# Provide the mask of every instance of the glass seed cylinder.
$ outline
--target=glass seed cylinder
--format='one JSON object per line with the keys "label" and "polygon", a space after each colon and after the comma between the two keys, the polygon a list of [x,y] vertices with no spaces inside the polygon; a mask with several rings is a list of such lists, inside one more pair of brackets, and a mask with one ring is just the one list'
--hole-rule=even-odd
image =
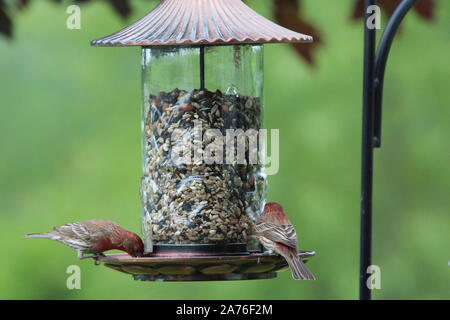
{"label": "glass seed cylinder", "polygon": [[152,252],[153,245],[170,244],[226,244],[245,243],[249,250],[255,250],[259,243],[254,236],[253,223],[262,210],[265,203],[266,185],[265,175],[257,152],[261,149],[258,133],[262,126],[263,68],[263,46],[259,43],[238,45],[200,46],[158,46],[142,48],[142,81],[143,103],[142,114],[143,176],[141,180],[142,220],[144,242],[147,252]]}

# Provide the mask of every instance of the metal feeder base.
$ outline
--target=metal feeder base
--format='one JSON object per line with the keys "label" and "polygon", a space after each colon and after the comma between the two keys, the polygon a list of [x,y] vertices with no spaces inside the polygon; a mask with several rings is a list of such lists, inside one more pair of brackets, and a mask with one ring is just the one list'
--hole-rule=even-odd
{"label": "metal feeder base", "polygon": [[[285,259],[278,255],[266,253],[252,253],[232,255],[197,255],[186,252],[170,254],[166,252],[164,253],[155,253],[150,256],[137,258],[130,257],[128,254],[112,254],[101,257],[97,260],[104,263],[106,267],[128,274],[132,275],[135,280],[142,281],[209,281],[265,279],[276,278],[277,272],[288,269]],[[305,251],[301,250],[298,257],[305,262],[316,254],[314,251]]]}

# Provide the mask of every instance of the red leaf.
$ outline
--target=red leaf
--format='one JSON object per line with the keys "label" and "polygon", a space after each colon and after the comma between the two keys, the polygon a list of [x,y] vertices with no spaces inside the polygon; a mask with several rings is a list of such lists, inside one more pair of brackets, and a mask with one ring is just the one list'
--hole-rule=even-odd
{"label": "red leaf", "polygon": [[414,8],[417,13],[423,18],[427,20],[432,20],[434,17],[435,10],[436,4],[435,0],[421,0],[419,1],[418,1]]}
{"label": "red leaf", "polygon": [[19,10],[23,9],[29,4],[30,0],[16,0],[17,3],[16,6],[18,9]]}
{"label": "red leaf", "polygon": [[12,36],[12,31],[13,26],[12,25],[12,21],[7,13],[5,9],[5,6],[3,0],[0,0],[0,34],[2,34],[9,38],[13,37]]}
{"label": "red leaf", "polygon": [[[431,20],[434,18],[435,6],[435,0],[420,0],[414,5],[414,10],[423,18],[427,20]],[[401,0],[378,0],[377,3],[384,12],[390,17],[397,7],[400,4]],[[356,0],[352,17],[353,20],[359,19],[364,17],[364,0]]]}
{"label": "red leaf", "polygon": [[314,57],[313,55],[314,49],[321,41],[318,30],[310,23],[304,20],[304,19],[299,13],[299,1],[295,0],[275,0],[274,11],[274,15],[277,22],[284,27],[302,33],[312,36],[315,42],[311,43],[293,43],[291,44],[297,53],[311,65],[314,65]]}
{"label": "red leaf", "polygon": [[356,0],[353,12],[352,17],[353,20],[357,20],[364,17],[364,0]]}
{"label": "red leaf", "polygon": [[122,18],[126,18],[131,14],[132,10],[128,0],[109,0],[110,3],[115,10]]}

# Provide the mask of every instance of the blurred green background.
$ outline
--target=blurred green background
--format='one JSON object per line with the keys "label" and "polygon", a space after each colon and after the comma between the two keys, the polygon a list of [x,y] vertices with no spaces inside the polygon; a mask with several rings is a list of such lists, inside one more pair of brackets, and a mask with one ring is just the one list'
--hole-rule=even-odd
{"label": "blurred green background", "polygon": [[[91,40],[115,31],[145,14],[157,2],[136,0],[134,15],[129,21],[122,21],[102,0],[82,7],[81,30],[67,30],[65,6],[45,1],[32,1],[30,7],[15,17],[15,39],[0,38],[0,236],[2,258],[0,265],[0,298],[37,299],[305,299],[352,299],[358,297],[361,120],[362,84],[362,21],[354,23],[349,18],[354,1],[310,0],[302,2],[304,15],[321,29],[324,43],[317,52],[317,67],[310,69],[286,44],[265,46],[265,127],[280,129],[280,171],[269,178],[268,200],[280,202],[298,230],[301,248],[315,250],[318,255],[309,262],[309,267],[319,280],[313,282],[293,281],[288,271],[280,273],[277,279],[252,281],[165,283],[137,282],[127,275],[77,259],[74,251],[51,241],[23,239],[25,233],[49,231],[53,226],[75,221],[96,218],[110,219],[140,234],[140,215],[139,182],[141,170],[140,132],[140,50],[136,48],[95,48],[88,45]],[[440,0],[433,23],[424,22],[413,12],[405,20],[400,35],[393,44],[386,74],[382,149],[375,150],[373,262],[381,267],[381,289],[373,292],[374,299],[450,299],[449,164],[450,2]],[[73,264],[80,265],[82,274],[81,290],[68,290],[66,268]],[[272,20],[270,1],[248,1],[248,5]]]}

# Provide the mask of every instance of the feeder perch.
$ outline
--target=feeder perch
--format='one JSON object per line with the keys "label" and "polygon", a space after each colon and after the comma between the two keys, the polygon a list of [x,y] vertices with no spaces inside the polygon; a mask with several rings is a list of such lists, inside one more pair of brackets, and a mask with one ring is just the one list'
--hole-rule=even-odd
{"label": "feeder perch", "polygon": [[[258,132],[262,129],[263,65],[263,43],[312,42],[312,37],[286,29],[259,15],[239,0],[163,0],[143,18],[114,34],[92,41],[92,46],[142,46],[142,114],[143,176],[141,180],[142,218],[142,232],[147,258],[131,258],[126,255],[109,255],[100,259],[107,267],[133,275],[136,280],[156,281],[160,280],[177,281],[253,279],[273,278],[287,264],[282,257],[263,252],[253,229],[255,219],[260,215],[265,204],[266,180],[263,163],[249,161],[253,149],[237,138],[236,153],[241,149],[244,161],[233,151],[228,159],[227,139],[219,140],[218,136],[226,137],[229,132]],[[313,252],[301,251],[299,258],[306,259],[313,256]]]}

